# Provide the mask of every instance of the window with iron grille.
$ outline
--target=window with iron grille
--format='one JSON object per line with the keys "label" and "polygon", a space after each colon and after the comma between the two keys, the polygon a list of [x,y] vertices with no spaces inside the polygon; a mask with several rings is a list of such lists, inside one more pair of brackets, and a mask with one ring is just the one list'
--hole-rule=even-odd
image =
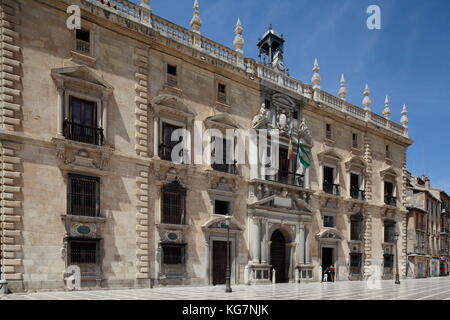
{"label": "window with iron grille", "polygon": [[358,274],[361,272],[362,258],[362,254],[360,253],[350,253],[350,273],[353,274]]}
{"label": "window with iron grille", "polygon": [[391,149],[389,145],[386,145],[385,148],[386,154],[385,152],[385,157],[389,159],[391,158]]}
{"label": "window with iron grille", "polygon": [[178,83],[177,78],[177,66],[167,64],[167,83],[168,85],[173,87],[177,87]]}
{"label": "window with iron grille", "polygon": [[394,265],[394,255],[392,254],[384,254],[384,269],[388,269],[392,270]]}
{"label": "window with iron grille", "polygon": [[97,241],[83,241],[71,240],[68,242],[69,252],[69,264],[95,264],[98,262],[98,258],[99,242]]}
{"label": "window with iron grille", "polygon": [[163,263],[169,265],[184,264],[185,258],[185,246],[183,245],[162,245]]}
{"label": "window with iron grille", "polygon": [[[164,122],[162,124],[161,140],[160,138],[161,143],[159,147],[159,155],[162,160],[172,161],[172,152],[174,147],[183,141],[183,137],[180,137],[178,141],[172,141],[172,136],[175,130],[182,129],[182,127],[174,125]],[[181,151],[179,155],[181,159],[183,155]]]}
{"label": "window with iron grille", "polygon": [[84,176],[73,174],[69,174],[68,193],[68,214],[73,215],[95,217],[99,215],[100,203],[99,191],[100,182],[99,178]]}
{"label": "window with iron grille", "polygon": [[352,136],[352,147],[357,149],[358,148],[359,148],[358,138],[358,134],[357,133],[353,133]]}
{"label": "window with iron grille", "polygon": [[363,217],[361,213],[352,216],[351,219],[351,232],[350,239],[356,241],[360,241],[362,240],[363,226]]}
{"label": "window with iron grille", "polygon": [[226,86],[223,84],[219,83],[218,86],[218,102],[225,104],[227,104]]}
{"label": "window with iron grille", "polygon": [[385,221],[384,224],[384,242],[389,243],[395,243],[395,228],[396,226],[394,221]]}
{"label": "window with iron grille", "polygon": [[163,187],[162,192],[162,223],[167,224],[176,224],[181,225],[185,224],[185,217],[186,195],[186,190],[176,181]]}
{"label": "window with iron grille", "polygon": [[90,144],[101,145],[103,144],[103,129],[98,128],[97,109],[97,103],[70,96],[69,101],[68,115],[66,115],[64,123],[64,135],[66,139],[77,141]]}
{"label": "window with iron grille", "polygon": [[90,54],[90,31],[83,29],[77,29],[76,32],[76,50],[83,53],[88,54]]}

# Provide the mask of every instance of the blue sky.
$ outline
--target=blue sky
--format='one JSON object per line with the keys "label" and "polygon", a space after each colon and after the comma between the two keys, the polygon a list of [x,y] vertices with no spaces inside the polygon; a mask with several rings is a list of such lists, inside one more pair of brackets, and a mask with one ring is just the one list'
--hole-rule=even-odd
{"label": "blue sky", "polygon": [[[204,36],[231,47],[234,36],[234,26],[239,16],[244,28],[245,56],[257,58],[256,43],[272,22],[274,29],[283,34],[286,40],[285,55],[286,64],[292,76],[310,84],[314,57],[318,58],[321,69],[322,89],[334,94],[338,91],[340,74],[344,73],[349,94],[347,99],[360,107],[365,83],[369,84],[373,101],[372,110],[381,114],[385,96],[389,96],[393,121],[399,122],[402,104],[406,103],[409,111],[410,137],[415,141],[408,154],[408,168],[415,175],[425,174],[430,177],[433,185],[450,191],[450,1],[445,0],[269,0],[199,0],[203,25],[201,31]],[[151,0],[152,12],[185,27],[189,27],[192,11],[193,0]],[[367,15],[366,10],[372,3],[381,7],[382,30],[369,30],[366,26]]]}

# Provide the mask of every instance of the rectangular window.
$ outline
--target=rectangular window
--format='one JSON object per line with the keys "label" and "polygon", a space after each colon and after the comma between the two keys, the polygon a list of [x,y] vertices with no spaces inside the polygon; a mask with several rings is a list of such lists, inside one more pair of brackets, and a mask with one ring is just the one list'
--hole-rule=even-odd
{"label": "rectangular window", "polygon": [[219,83],[218,86],[218,102],[222,103],[223,104],[227,104],[226,86],[223,84]]}
{"label": "rectangular window", "polygon": [[76,32],[76,51],[78,51],[85,54],[90,54],[90,31],[83,29],[77,29]]}
{"label": "rectangular window", "polygon": [[69,102],[68,115],[66,116],[64,124],[64,134],[66,139],[77,141],[90,144],[101,145],[103,144],[103,130],[97,126],[97,103],[80,99],[75,97],[69,96]]}
{"label": "rectangular window", "polygon": [[389,145],[386,145],[385,148],[385,152],[386,152],[385,154],[386,158],[390,159],[391,157],[391,150]]}
{"label": "rectangular window", "polygon": [[394,263],[394,255],[392,254],[384,254],[384,267],[385,273],[390,274],[392,274]]}
{"label": "rectangular window", "polygon": [[324,216],[324,227],[334,228],[335,224],[334,226],[334,216]]}
{"label": "rectangular window", "polygon": [[69,250],[69,264],[96,264],[98,260],[98,249],[99,244],[98,241],[76,241],[72,240],[68,242]]}
{"label": "rectangular window", "polygon": [[169,86],[176,87],[178,86],[177,75],[177,66],[171,65],[167,65],[167,83]]}
{"label": "rectangular window", "polygon": [[186,195],[186,190],[182,187],[176,181],[170,184],[163,187],[161,196],[162,204],[162,224],[172,224],[183,225],[185,222]]}
{"label": "rectangular window", "polygon": [[[235,164],[227,163],[228,162],[227,155],[228,150],[227,145],[227,141],[231,146],[232,142],[232,141],[224,139],[220,139],[222,142],[222,156],[220,161],[220,156],[217,152],[217,159],[216,158],[215,141],[216,137],[213,137],[213,144],[212,159],[213,161],[212,168],[217,171],[233,174],[237,174],[237,169]],[[220,141],[218,140],[217,144],[220,144]],[[229,158],[233,155],[228,155]]]}
{"label": "rectangular window", "polygon": [[271,101],[268,99],[266,99],[265,102],[265,107],[266,109],[270,109],[271,107]]}
{"label": "rectangular window", "polygon": [[355,199],[363,200],[364,196],[362,191],[360,189],[360,175],[352,173],[350,175],[350,193],[352,198]]}
{"label": "rectangular window", "polygon": [[183,245],[163,245],[162,247],[163,259],[163,263],[168,265],[172,265],[183,264],[184,262],[185,249]]}
{"label": "rectangular window", "polygon": [[298,111],[294,111],[293,114],[293,118],[297,120],[299,120],[299,112]]}
{"label": "rectangular window", "polygon": [[358,135],[357,133],[353,133],[352,136],[352,147],[356,149],[359,148]]}
{"label": "rectangular window", "polygon": [[[161,143],[159,147],[159,155],[162,160],[171,161],[172,161],[172,152],[173,148],[183,140],[181,136],[178,141],[172,141],[172,135],[174,131],[182,128],[179,126],[177,126],[163,122],[162,124],[162,128]],[[179,157],[182,157],[182,153],[180,153]]]}
{"label": "rectangular window", "polygon": [[327,123],[326,126],[326,138],[330,140],[332,140],[332,133],[331,124]]}
{"label": "rectangular window", "polygon": [[86,216],[95,217],[99,215],[100,207],[100,189],[100,180],[96,178],[72,174],[69,174],[68,193],[68,215]]}
{"label": "rectangular window", "polygon": [[384,188],[385,204],[387,204],[391,206],[396,206],[397,204],[397,199],[398,198],[394,197],[394,184],[391,182],[385,181],[384,184]]}
{"label": "rectangular window", "polygon": [[338,195],[339,193],[338,186],[334,184],[334,168],[324,166],[323,173],[323,191],[329,194],[334,194]]}
{"label": "rectangular window", "polygon": [[384,224],[384,242],[387,243],[395,243],[395,235],[396,231],[395,228],[396,226],[394,221],[385,221]]}
{"label": "rectangular window", "polygon": [[351,253],[350,256],[350,274],[360,274],[361,272],[362,258],[362,254],[360,253]]}
{"label": "rectangular window", "polygon": [[215,200],[215,211],[214,213],[218,215],[230,215],[231,213],[231,203],[227,201]]}

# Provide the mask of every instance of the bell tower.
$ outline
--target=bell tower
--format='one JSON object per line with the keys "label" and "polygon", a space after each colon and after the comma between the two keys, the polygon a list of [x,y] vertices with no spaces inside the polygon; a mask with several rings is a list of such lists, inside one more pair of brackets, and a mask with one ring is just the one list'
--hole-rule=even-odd
{"label": "bell tower", "polygon": [[283,35],[280,35],[279,33],[272,29],[272,25],[270,25],[268,30],[259,41],[257,45],[259,49],[259,59],[261,63],[272,68],[281,72],[286,73],[287,71],[285,66],[283,57],[284,51],[284,42]]}

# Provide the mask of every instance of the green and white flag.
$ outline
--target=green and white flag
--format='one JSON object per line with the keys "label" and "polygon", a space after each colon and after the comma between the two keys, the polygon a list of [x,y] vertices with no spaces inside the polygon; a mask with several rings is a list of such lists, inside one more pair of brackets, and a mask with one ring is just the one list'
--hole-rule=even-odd
{"label": "green and white flag", "polygon": [[303,165],[305,169],[308,169],[310,166],[312,161],[308,151],[303,147],[301,143],[299,143],[298,148],[298,158],[299,162]]}

